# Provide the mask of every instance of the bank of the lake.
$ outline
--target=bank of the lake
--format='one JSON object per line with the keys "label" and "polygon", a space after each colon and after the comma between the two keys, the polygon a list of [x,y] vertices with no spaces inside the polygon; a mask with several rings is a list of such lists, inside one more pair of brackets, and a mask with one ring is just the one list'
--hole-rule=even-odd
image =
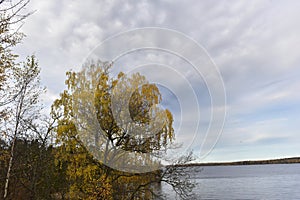
{"label": "bank of the lake", "polygon": [[[269,200],[286,199],[293,200],[300,199],[300,164],[294,163],[296,164],[287,164],[239,165],[228,165],[206,166],[189,166],[187,169],[191,176],[192,181],[196,182],[196,188],[194,189],[195,195],[194,199],[213,199],[217,200],[248,199],[264,199]],[[176,199],[176,196],[170,187],[163,185],[162,190],[166,196],[166,199]]]}

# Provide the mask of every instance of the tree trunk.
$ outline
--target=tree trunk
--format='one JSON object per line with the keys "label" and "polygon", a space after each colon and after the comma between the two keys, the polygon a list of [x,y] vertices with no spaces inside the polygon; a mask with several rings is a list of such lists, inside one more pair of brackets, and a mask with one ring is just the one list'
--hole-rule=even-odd
{"label": "tree trunk", "polygon": [[12,143],[11,149],[10,158],[7,171],[6,179],[5,183],[4,196],[3,195],[4,199],[5,200],[7,198],[8,190],[10,175],[12,167],[12,165],[14,154],[14,149],[16,141],[16,132]]}
{"label": "tree trunk", "polygon": [[14,157],[14,150],[17,138],[18,131],[19,129],[19,125],[21,118],[21,114],[23,109],[23,105],[26,92],[26,85],[21,89],[20,98],[18,102],[18,104],[16,112],[16,122],[14,130],[14,135],[11,147],[11,150],[9,163],[7,171],[6,182],[5,180],[4,196],[4,200],[7,198],[9,183],[9,181],[11,174],[12,165]]}

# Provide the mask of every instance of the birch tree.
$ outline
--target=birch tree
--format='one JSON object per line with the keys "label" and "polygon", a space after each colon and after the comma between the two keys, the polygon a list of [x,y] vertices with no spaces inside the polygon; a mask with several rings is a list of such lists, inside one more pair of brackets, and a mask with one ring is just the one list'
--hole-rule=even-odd
{"label": "birch tree", "polygon": [[27,134],[29,130],[28,128],[28,124],[33,124],[34,121],[38,119],[41,109],[38,105],[39,97],[43,90],[40,85],[40,80],[39,76],[40,70],[34,56],[32,56],[27,58],[27,61],[23,63],[22,67],[18,67],[14,69],[14,79],[18,87],[14,90],[20,91],[18,95],[11,104],[10,109],[11,115],[6,132],[9,140],[10,140],[10,154],[5,183],[4,194],[3,198],[5,199],[8,195],[9,187],[9,182],[10,180],[13,162],[15,158],[15,148],[17,139],[29,137]]}

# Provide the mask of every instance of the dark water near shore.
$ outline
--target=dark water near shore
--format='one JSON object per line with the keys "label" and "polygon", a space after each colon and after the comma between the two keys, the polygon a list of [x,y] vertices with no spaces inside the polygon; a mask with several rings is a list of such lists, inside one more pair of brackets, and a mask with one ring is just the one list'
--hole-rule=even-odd
{"label": "dark water near shore", "polygon": [[[191,174],[192,180],[197,184],[194,189],[195,197],[192,199],[211,199],[222,200],[243,199],[247,200],[254,199],[276,200],[295,199],[300,199],[300,164],[278,164],[272,165],[258,165],[236,166],[216,166],[196,167],[192,167],[188,170]],[[170,187],[163,185],[162,189],[168,200],[169,199],[176,199],[176,196]]]}

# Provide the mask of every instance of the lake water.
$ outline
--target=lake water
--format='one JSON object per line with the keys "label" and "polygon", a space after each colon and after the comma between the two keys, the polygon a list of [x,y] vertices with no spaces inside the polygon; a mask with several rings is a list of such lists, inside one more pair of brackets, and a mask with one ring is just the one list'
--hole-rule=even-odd
{"label": "lake water", "polygon": [[[192,167],[188,170],[190,171],[192,180],[198,185],[194,188],[195,198],[192,199],[207,199],[226,200],[241,199],[248,200],[252,199],[277,200],[289,200],[296,199],[300,200],[300,164],[278,164],[276,165],[259,165],[237,166],[216,166],[196,167]],[[170,187],[163,185],[162,188],[167,199],[177,199],[174,193]]]}

